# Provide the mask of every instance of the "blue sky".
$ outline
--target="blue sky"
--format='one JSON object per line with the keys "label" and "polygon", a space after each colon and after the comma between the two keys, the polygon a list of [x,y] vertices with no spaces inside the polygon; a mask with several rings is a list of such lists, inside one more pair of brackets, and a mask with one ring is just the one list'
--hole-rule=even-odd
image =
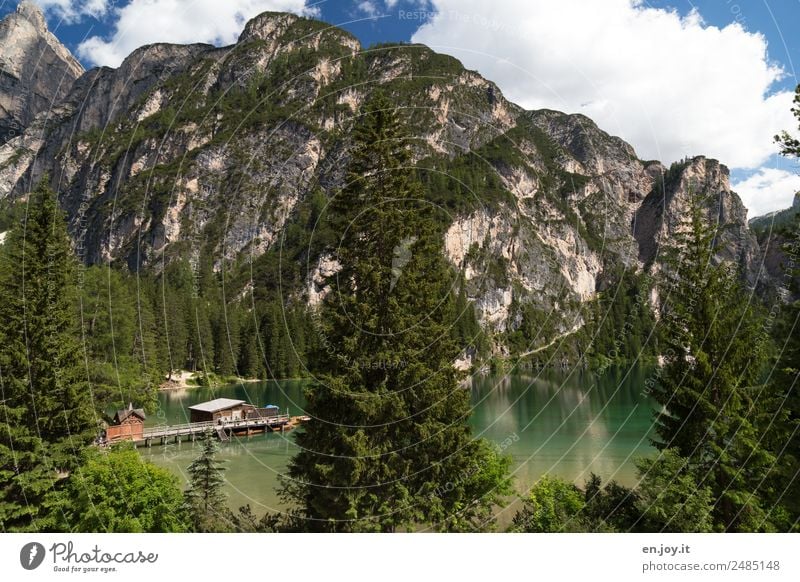
{"label": "blue sky", "polygon": [[[668,163],[684,156],[703,154],[718,158],[731,167],[733,183],[754,215],[787,206],[800,186],[797,164],[773,155],[772,137],[779,128],[797,128],[788,110],[800,67],[800,34],[790,28],[800,23],[800,0],[529,0],[286,0],[34,0],[45,8],[51,30],[89,67],[97,63],[115,65],[138,45],[156,41],[231,43],[246,19],[267,8],[313,15],[353,32],[365,46],[380,42],[420,41],[453,55],[497,84],[510,99],[528,108],[546,107],[587,114],[606,130],[631,142],[641,157],[660,159]],[[0,0],[0,16],[16,8],[16,0]]]}

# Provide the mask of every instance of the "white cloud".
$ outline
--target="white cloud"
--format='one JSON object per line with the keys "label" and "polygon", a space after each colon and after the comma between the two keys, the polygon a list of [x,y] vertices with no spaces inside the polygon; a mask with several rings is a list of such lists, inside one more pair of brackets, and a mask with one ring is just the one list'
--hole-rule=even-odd
{"label": "white cloud", "polygon": [[767,58],[765,37],[734,24],[721,28],[707,26],[696,11],[683,18],[675,12],[647,7],[641,0],[606,0],[598,3],[581,0],[493,0],[431,0],[438,13],[424,22],[412,39],[454,56],[497,83],[510,99],[529,109],[550,108],[587,114],[604,129],[631,142],[642,158],[674,161],[685,156],[702,154],[717,158],[735,169],[760,167],[776,150],[771,138],[780,130],[794,126],[790,112],[792,93],[786,92],[770,93],[784,72]]}
{"label": "white cloud", "polygon": [[382,6],[387,10],[393,10],[399,5],[409,6],[410,7],[420,9],[427,7],[430,0],[382,0],[355,0],[357,13],[358,12],[369,17],[376,17],[385,13]]}
{"label": "white cloud", "polygon": [[137,48],[150,43],[163,42],[185,44],[202,42],[226,46],[236,41],[247,20],[265,11],[281,11],[307,14],[314,11],[306,8],[304,0],[131,0],[126,6],[112,10],[115,17],[114,29],[110,38],[92,37],[81,43],[76,50],[79,56],[95,65],[118,66],[124,58]]}
{"label": "white cloud", "polygon": [[371,0],[364,0],[357,3],[357,10],[362,13],[368,17],[372,18],[376,17],[379,13],[379,9],[375,2]]}
{"label": "white cloud", "polygon": [[750,211],[750,217],[759,216],[773,211],[782,210],[791,206],[796,192],[800,192],[800,174],[775,168],[762,168],[756,173],[746,179],[732,185],[732,189],[738,193]]}
{"label": "white cloud", "polygon": [[87,16],[98,18],[102,17],[108,12],[109,4],[108,0],[34,0],[45,12],[65,21],[65,22],[72,23],[76,22]]}

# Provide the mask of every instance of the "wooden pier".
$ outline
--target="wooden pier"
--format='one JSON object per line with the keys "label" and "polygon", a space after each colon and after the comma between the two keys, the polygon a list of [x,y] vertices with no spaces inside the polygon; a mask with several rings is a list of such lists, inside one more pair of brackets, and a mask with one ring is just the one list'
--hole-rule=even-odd
{"label": "wooden pier", "polygon": [[187,440],[194,440],[199,436],[207,432],[214,434],[221,440],[230,440],[232,435],[247,434],[269,431],[281,431],[293,428],[297,424],[305,420],[305,417],[291,417],[287,414],[245,419],[199,422],[175,425],[162,425],[144,429],[141,435],[133,441],[148,447],[155,443],[163,445],[169,441],[180,442],[185,436]]}

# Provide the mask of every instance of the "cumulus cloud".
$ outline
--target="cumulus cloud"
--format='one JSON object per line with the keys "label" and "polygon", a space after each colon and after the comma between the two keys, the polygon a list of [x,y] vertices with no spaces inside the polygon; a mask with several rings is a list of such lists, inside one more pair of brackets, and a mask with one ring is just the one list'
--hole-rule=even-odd
{"label": "cumulus cloud", "polygon": [[368,17],[376,17],[380,15],[388,15],[386,11],[405,6],[418,9],[427,7],[430,0],[355,0],[357,12],[365,15]]}
{"label": "cumulus cloud", "polygon": [[220,45],[230,44],[236,41],[247,20],[265,11],[282,11],[303,14],[314,13],[313,9],[306,8],[305,0],[132,0],[123,7],[113,9],[114,20],[113,31],[110,38],[90,37],[79,45],[77,51],[79,56],[94,65],[118,66],[124,58],[137,48],[150,43],[163,42],[185,44],[202,42]]}
{"label": "cumulus cloud", "polygon": [[379,7],[374,1],[370,0],[364,0],[357,3],[357,10],[362,13],[368,17],[373,18],[377,17],[380,11]]}
{"label": "cumulus cloud", "polygon": [[749,210],[751,218],[771,212],[784,209],[791,206],[795,193],[800,191],[800,177],[797,173],[775,168],[763,168],[751,176],[739,182],[732,184],[732,189],[738,193]]}
{"label": "cumulus cloud", "polygon": [[74,23],[86,16],[90,16],[95,18],[99,18],[103,16],[108,12],[109,4],[109,0],[35,0],[35,3],[39,5],[44,11],[68,23]]}
{"label": "cumulus cloud", "polygon": [[748,32],[737,23],[721,28],[706,25],[697,11],[683,17],[676,12],[648,7],[642,0],[606,0],[602,2],[531,0],[523,2],[511,0],[432,0],[436,14],[422,13],[423,20],[413,39],[456,57],[496,82],[510,99],[527,108],[551,108],[590,116],[605,130],[629,140],[642,158],[671,162],[686,156],[702,154],[717,158],[734,168],[757,168],[776,151],[771,136],[793,125],[790,113],[792,93],[773,90],[785,72],[767,58],[767,42],[761,34]]}

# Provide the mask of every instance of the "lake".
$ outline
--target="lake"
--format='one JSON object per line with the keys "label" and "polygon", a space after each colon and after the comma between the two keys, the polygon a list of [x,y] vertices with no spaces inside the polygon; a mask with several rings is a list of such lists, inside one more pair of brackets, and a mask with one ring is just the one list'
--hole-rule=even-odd
{"label": "lake", "polygon": [[[592,471],[606,480],[615,479],[626,486],[636,483],[635,459],[652,453],[648,438],[652,427],[651,404],[641,392],[647,369],[609,369],[601,376],[583,370],[569,371],[550,370],[473,377],[469,382],[473,411],[470,421],[474,434],[490,440],[512,456],[516,489],[524,491],[544,474],[549,473],[582,484]],[[232,509],[249,503],[258,514],[281,509],[275,489],[289,459],[297,450],[291,433],[274,433],[243,437],[221,445],[221,458],[226,460],[227,491]],[[302,414],[304,381],[285,381],[241,384],[214,389],[197,388],[159,393],[159,410],[148,418],[147,424],[188,422],[186,406],[220,397],[243,399],[258,405],[274,404],[292,415]],[[143,456],[185,478],[187,467],[199,452],[199,443],[184,442],[139,449]]]}

